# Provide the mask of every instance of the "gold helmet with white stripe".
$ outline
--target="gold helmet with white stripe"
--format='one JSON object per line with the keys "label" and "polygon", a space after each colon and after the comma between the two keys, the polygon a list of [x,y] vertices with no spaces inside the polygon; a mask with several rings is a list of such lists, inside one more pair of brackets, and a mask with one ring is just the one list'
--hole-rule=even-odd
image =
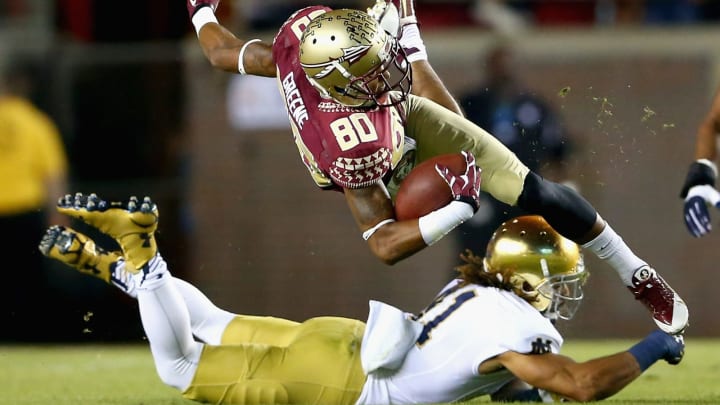
{"label": "gold helmet with white stripe", "polygon": [[556,231],[540,216],[528,215],[510,219],[503,223],[494,233],[488,244],[484,262],[485,270],[491,272],[512,270],[512,282],[519,288],[537,298],[531,303],[549,319],[572,319],[583,297],[582,288],[588,276],[584,266],[583,257],[577,244],[562,236]]}

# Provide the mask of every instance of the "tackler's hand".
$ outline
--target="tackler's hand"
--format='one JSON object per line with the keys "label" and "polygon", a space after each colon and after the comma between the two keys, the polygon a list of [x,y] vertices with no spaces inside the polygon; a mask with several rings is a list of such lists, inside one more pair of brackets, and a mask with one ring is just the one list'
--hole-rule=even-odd
{"label": "tackler's hand", "polygon": [[684,355],[685,344],[683,335],[679,334],[674,335],[668,335],[673,340],[668,343],[668,350],[664,359],[668,363],[672,365],[676,365],[680,363]]}
{"label": "tackler's hand", "polygon": [[436,170],[449,186],[454,200],[464,202],[468,204],[473,208],[473,212],[477,212],[480,202],[480,190],[481,178],[480,174],[481,170],[475,165],[475,158],[473,154],[469,152],[463,151],[462,153],[466,161],[466,167],[465,172],[461,175],[456,175],[449,170],[448,167],[441,165],[436,165]]}
{"label": "tackler's hand", "polygon": [[669,334],[659,330],[655,330],[648,335],[644,340],[653,342],[663,349],[664,354],[662,357],[668,364],[675,365],[680,363],[684,356],[685,342],[682,334]]}

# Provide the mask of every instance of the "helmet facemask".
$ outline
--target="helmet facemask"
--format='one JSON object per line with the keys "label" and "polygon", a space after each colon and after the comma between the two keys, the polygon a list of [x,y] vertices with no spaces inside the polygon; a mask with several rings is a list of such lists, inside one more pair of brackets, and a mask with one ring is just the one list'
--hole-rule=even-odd
{"label": "helmet facemask", "polygon": [[[572,319],[579,307],[584,297],[583,287],[587,279],[588,273],[584,272],[582,268],[578,272],[571,274],[560,274],[548,277],[539,285],[535,289],[538,293],[538,302],[544,302],[545,309],[541,311],[546,318],[553,320],[561,319],[566,320]],[[578,266],[582,266],[581,262]]]}
{"label": "helmet facemask", "polygon": [[[405,52],[395,39],[388,37],[388,46],[395,48],[390,53],[395,57],[386,57],[382,64],[360,77],[351,78],[345,89],[336,88],[337,92],[348,98],[360,101],[360,106],[389,106],[396,105],[405,100],[411,89],[412,77],[412,71]],[[390,97],[389,92],[397,91],[399,96]],[[344,104],[341,100],[335,100]]]}

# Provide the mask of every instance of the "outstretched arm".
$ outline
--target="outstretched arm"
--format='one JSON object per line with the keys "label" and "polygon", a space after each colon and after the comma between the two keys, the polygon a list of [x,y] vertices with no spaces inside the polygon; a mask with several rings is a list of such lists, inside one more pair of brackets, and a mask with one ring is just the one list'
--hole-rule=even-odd
{"label": "outstretched arm", "polygon": [[272,54],[271,45],[258,40],[246,40],[240,39],[219,23],[214,14],[221,0],[197,0],[193,1],[187,0],[187,6],[189,15],[197,33],[199,42],[204,54],[213,67],[222,70],[235,73],[247,74],[270,77],[275,77],[276,70]]}
{"label": "outstretched arm", "polygon": [[684,355],[684,342],[681,336],[672,336],[656,329],[643,340],[626,351],[578,363],[568,357],[551,353],[538,355],[507,352],[497,356],[496,360],[521,380],[535,387],[571,400],[585,402],[603,399],[613,395],[629,384],[656,361],[663,359],[672,364],[678,364]]}
{"label": "outstretched arm", "polygon": [[709,111],[707,113],[698,128],[696,137],[695,160],[706,159],[715,163],[717,156],[717,139],[720,134],[720,87],[718,87]]}
{"label": "outstretched arm", "polygon": [[606,398],[616,393],[635,379],[641,374],[640,368],[629,353],[625,352],[584,362],[578,363],[567,357],[553,354],[535,355],[525,355],[512,352],[507,352],[501,356],[504,365],[521,379],[536,387],[555,393],[561,396],[572,400],[585,402]]}
{"label": "outstretched arm", "polygon": [[715,187],[718,171],[715,161],[717,157],[717,140],[720,135],[720,86],[716,93],[710,109],[699,126],[696,135],[695,160],[690,166],[680,194],[681,198],[685,198],[684,209],[685,222],[689,232],[697,238],[710,232],[712,228],[708,206],[714,206],[720,209],[720,194]]}
{"label": "outstretched arm", "polygon": [[449,91],[427,60],[420,60],[412,63],[413,75],[413,94],[430,99],[459,115],[465,116],[459,104]]}

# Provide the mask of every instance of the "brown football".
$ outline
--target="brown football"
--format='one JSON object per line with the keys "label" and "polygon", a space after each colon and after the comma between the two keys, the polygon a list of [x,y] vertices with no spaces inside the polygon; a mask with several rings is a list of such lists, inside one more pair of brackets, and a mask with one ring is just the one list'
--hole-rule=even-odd
{"label": "brown football", "polygon": [[461,175],[465,172],[466,164],[464,156],[460,153],[451,153],[433,157],[418,164],[406,177],[400,185],[395,201],[396,220],[407,220],[421,217],[448,204],[453,199],[449,186],[435,168],[436,163],[448,167],[451,172],[457,175]]}

